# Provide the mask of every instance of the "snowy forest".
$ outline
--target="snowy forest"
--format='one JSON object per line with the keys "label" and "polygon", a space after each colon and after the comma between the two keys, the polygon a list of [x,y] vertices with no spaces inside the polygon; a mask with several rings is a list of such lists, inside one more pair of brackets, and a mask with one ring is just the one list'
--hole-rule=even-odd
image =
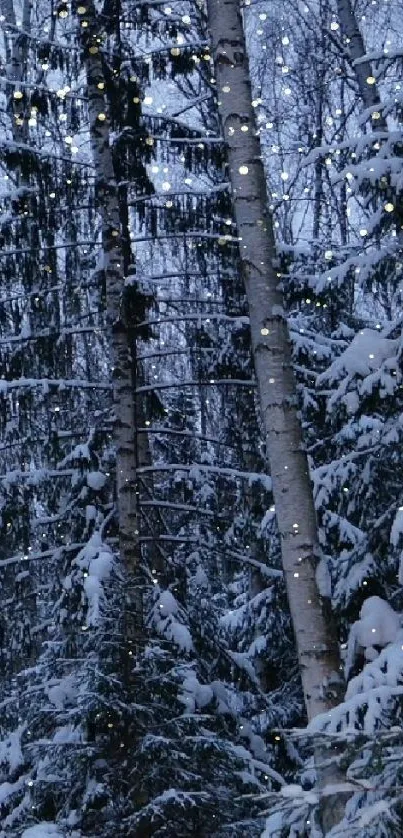
{"label": "snowy forest", "polygon": [[0,838],[403,838],[403,10],[398,0],[0,0]]}

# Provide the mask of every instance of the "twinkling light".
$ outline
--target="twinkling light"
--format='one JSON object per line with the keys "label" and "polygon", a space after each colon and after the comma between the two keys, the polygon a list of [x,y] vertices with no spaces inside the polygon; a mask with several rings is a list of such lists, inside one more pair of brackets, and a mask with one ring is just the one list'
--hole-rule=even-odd
{"label": "twinkling light", "polygon": [[249,170],[247,165],[241,165],[239,168],[239,173],[242,175],[247,175]]}

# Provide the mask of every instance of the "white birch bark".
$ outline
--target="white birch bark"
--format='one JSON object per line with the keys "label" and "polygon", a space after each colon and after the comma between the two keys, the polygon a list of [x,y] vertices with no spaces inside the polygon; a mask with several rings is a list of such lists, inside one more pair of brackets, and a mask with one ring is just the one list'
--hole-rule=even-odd
{"label": "white birch bark", "polygon": [[317,529],[307,459],[303,446],[300,424],[297,411],[296,388],[292,365],[290,342],[276,267],[276,254],[272,222],[269,212],[264,173],[251,98],[251,88],[238,0],[208,0],[209,21],[212,36],[220,116],[227,145],[234,210],[240,241],[240,253],[249,306],[253,352],[271,472],[277,519],[281,536],[282,554],[289,601],[295,631],[308,719],[333,706],[340,696],[340,664],[337,640],[322,613],[321,603],[315,580],[315,567],[319,551]]}
{"label": "white birch bark", "polygon": [[[124,286],[124,256],[122,246],[118,191],[114,173],[111,149],[109,120],[103,69],[100,51],[100,37],[96,11],[93,2],[86,2],[86,14],[79,19],[87,82],[90,141],[95,170],[97,204],[102,223],[102,242],[104,257],[104,271],[106,284],[107,318],[111,354],[114,409],[115,413],[114,438],[116,449],[116,489],[117,497],[120,557],[130,576],[137,576],[139,561],[137,486],[137,464],[135,434],[135,401],[132,362],[128,330],[122,307],[122,294]],[[136,618],[141,619],[140,597],[134,607],[139,611]],[[88,23],[84,29],[83,22]]]}
{"label": "white birch bark", "polygon": [[[269,211],[265,177],[252,101],[251,88],[239,0],[206,0],[215,68],[219,112],[227,150],[234,211],[239,237],[240,260],[248,299],[253,354],[259,393],[261,412],[271,472],[287,594],[295,636],[301,677],[308,721],[334,707],[342,698],[343,685],[337,637],[330,621],[324,615],[315,577],[316,564],[319,553],[317,526],[307,459],[304,449],[297,407],[296,386],[293,372],[290,341],[276,267],[277,263],[272,220]],[[333,794],[324,798],[321,820],[326,833],[343,816],[344,804],[343,796]],[[341,781],[336,765],[319,768],[326,755],[318,752],[319,785]]]}

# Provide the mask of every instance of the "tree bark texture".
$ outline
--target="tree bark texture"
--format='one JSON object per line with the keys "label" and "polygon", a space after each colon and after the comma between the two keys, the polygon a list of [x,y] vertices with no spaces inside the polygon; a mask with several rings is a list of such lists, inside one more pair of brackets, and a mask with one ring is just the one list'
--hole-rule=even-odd
{"label": "tree bark texture", "polygon": [[[381,113],[379,117],[371,115],[371,124],[374,129],[383,132],[388,130],[386,120],[380,111],[380,96],[377,84],[371,82],[374,77],[370,60],[362,61],[366,52],[362,34],[359,28],[358,22],[350,0],[338,0],[337,5],[339,20],[342,33],[348,40],[347,47],[357,81],[360,94],[364,107],[371,110],[371,114]],[[372,79],[369,84],[367,79]]]}
{"label": "tree bark texture", "polygon": [[[101,55],[102,43],[102,32],[93,2],[87,2],[85,15],[79,18],[84,63],[87,76],[87,87],[90,139],[95,171],[97,205],[102,224],[103,267],[106,284],[107,320],[111,354],[114,409],[115,414],[114,435],[116,450],[116,490],[117,498],[120,556],[127,572],[132,576],[138,574],[139,556],[137,486],[137,460],[135,426],[135,400],[132,361],[128,325],[125,321],[122,300],[124,285],[124,257],[119,205],[119,196],[113,165],[106,88]],[[136,606],[140,610],[140,599]],[[141,620],[140,612],[136,617]]]}
{"label": "tree bark texture", "polygon": [[297,408],[296,387],[293,371],[289,335],[276,266],[276,254],[272,221],[269,212],[264,172],[251,97],[251,89],[241,16],[238,0],[208,0],[209,21],[213,45],[219,110],[227,148],[234,210],[238,231],[241,263],[249,305],[252,343],[262,416],[270,465],[277,519],[281,536],[282,556],[290,608],[296,639],[308,720],[334,706],[340,698],[342,686],[338,642],[323,614],[321,601],[315,579],[315,567],[319,553],[317,528],[307,458],[304,450]]}
{"label": "tree bark texture", "polygon": [[[1,0],[0,7],[3,19],[6,60],[5,71],[8,84],[6,90],[8,109],[11,120],[11,129],[14,142],[17,146],[26,144],[28,139],[28,126],[26,118],[21,118],[21,112],[24,108],[14,94],[21,89],[24,93],[28,56],[27,41],[19,36],[17,21],[13,0]],[[27,618],[29,612],[29,626],[33,625],[35,621],[36,607],[36,596],[34,579],[32,571],[23,584],[19,587],[21,600],[19,606]],[[30,634],[29,650],[22,658],[14,653],[12,662],[13,671],[17,671],[29,662],[33,662],[40,642],[40,637],[38,631],[34,637]],[[36,223],[35,219],[30,218],[25,220],[22,230],[26,246],[31,246],[35,240],[35,233]],[[31,3],[27,0],[23,0],[21,11],[23,31],[27,33],[31,32]],[[18,164],[14,171],[17,188],[32,188],[32,183],[24,175],[22,167]],[[31,534],[28,522],[29,516],[29,503],[26,486],[20,489],[26,497],[25,503],[27,515],[23,549],[28,550]]]}
{"label": "tree bark texture", "polygon": [[[273,226],[269,210],[265,176],[252,100],[251,85],[239,0],[207,0],[208,18],[213,50],[219,113],[226,144],[234,213],[238,229],[240,258],[249,307],[252,346],[264,432],[271,472],[277,520],[280,534],[283,567],[298,656],[307,715],[309,721],[319,714],[332,709],[343,697],[343,684],[337,637],[330,620],[325,618],[315,576],[316,565],[319,554],[318,536],[312,489],[297,407],[297,397],[288,329],[279,282]],[[323,798],[322,823],[326,831],[342,818],[345,802],[339,795]],[[319,787],[342,780],[333,762],[318,770]],[[325,753],[321,750],[317,764],[326,761]]]}

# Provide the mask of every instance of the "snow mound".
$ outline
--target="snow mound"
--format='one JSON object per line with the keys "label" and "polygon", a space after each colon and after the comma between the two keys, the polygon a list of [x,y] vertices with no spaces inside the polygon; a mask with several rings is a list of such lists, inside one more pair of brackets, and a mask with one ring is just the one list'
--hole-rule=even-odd
{"label": "snow mound", "polygon": [[54,823],[43,822],[27,829],[22,833],[21,838],[64,838],[64,835]]}
{"label": "snow mound", "polygon": [[355,622],[351,628],[349,637],[346,660],[346,675],[350,672],[359,649],[363,650],[364,656],[367,661],[374,661],[378,656],[379,650],[396,641],[398,635],[401,629],[401,617],[382,597],[374,596],[369,598],[362,604],[359,620]]}
{"label": "snow mound", "polygon": [[373,646],[376,639],[376,645],[383,647],[390,643],[394,642],[401,625],[400,615],[384,600],[380,597],[374,596],[369,598],[363,603],[360,614],[360,618],[357,622],[358,639],[360,644],[364,647]]}

